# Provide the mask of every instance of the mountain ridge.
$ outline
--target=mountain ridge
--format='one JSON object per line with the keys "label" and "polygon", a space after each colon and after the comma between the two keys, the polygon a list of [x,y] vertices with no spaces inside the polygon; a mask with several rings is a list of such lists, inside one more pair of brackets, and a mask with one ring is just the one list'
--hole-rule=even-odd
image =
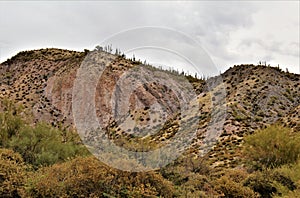
{"label": "mountain ridge", "polygon": [[[211,90],[207,88],[209,83],[221,77],[226,93],[226,117],[222,131],[217,144],[207,155],[213,167],[233,167],[239,165],[239,154],[232,154],[233,150],[238,149],[243,142],[243,136],[251,134],[256,130],[277,122],[281,122],[299,132],[300,75],[285,72],[276,67],[257,65],[240,65],[230,68],[219,76],[210,78],[206,80],[196,79],[191,76],[187,77],[195,89],[199,99],[203,104],[198,107],[201,115],[197,137],[189,151],[198,155],[197,149],[201,143],[201,137],[205,131],[211,119],[209,104],[214,96],[214,86]],[[7,98],[19,104],[23,105],[25,109],[32,111],[35,121],[46,121],[55,126],[62,125],[70,127],[74,127],[72,112],[72,90],[77,71],[85,57],[90,53],[95,53],[101,57],[105,57],[111,60],[108,65],[101,85],[97,86],[97,93],[99,97],[111,97],[111,92],[116,84],[116,80],[126,71],[142,63],[128,59],[122,56],[100,51],[88,51],[80,52],[52,48],[21,52],[5,62],[0,64],[0,100]],[[165,105],[170,108],[170,118],[173,122],[163,131],[153,136],[151,141],[160,141],[171,138],[178,129],[176,114],[175,110],[178,106],[174,95],[170,94],[160,95],[167,92],[162,85],[150,85],[139,89],[140,93],[134,93],[130,100],[132,110],[138,107],[136,102],[141,101],[144,106],[151,105],[151,101],[163,102],[163,96],[173,103]],[[107,124],[113,132],[117,131],[113,138],[123,136],[130,138],[126,132],[119,129],[116,123],[111,122],[108,115],[111,110],[110,104],[100,101],[96,101],[96,105],[101,110],[96,110],[98,115],[107,115],[103,122]],[[141,124],[147,119],[147,110],[140,110],[132,114],[132,118],[139,119]]]}

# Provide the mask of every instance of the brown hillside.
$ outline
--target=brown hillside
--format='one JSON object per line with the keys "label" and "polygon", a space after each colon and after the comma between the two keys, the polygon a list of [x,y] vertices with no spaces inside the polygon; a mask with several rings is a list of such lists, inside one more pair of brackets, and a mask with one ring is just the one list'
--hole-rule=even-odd
{"label": "brown hillside", "polygon": [[[214,148],[208,155],[213,166],[238,166],[239,152],[235,152],[243,141],[243,136],[282,119],[289,126],[294,127],[295,132],[299,130],[300,75],[283,72],[278,68],[262,66],[246,65],[242,65],[231,68],[221,75],[223,85],[226,91],[226,118],[218,144]],[[57,49],[43,49],[31,51],[22,52],[0,65],[0,99],[7,98],[21,104],[33,113],[35,119],[49,122],[56,126],[60,124],[73,127],[72,98],[73,85],[77,71],[88,52],[79,52]],[[178,108],[179,104],[173,92],[168,88],[158,84],[149,84],[141,87],[130,97],[130,118],[138,120],[141,125],[147,126],[149,107],[156,102],[162,104],[166,107],[166,117],[158,117],[157,120],[167,118],[168,122],[158,134],[151,136],[151,141],[164,141],[172,137],[179,127]],[[121,135],[130,138],[131,131],[122,131],[109,116],[111,105],[107,102],[112,96],[112,91],[121,75],[126,71],[136,66],[139,62],[129,60],[122,57],[104,52],[95,51],[95,61],[100,64],[109,63],[97,87],[96,114],[102,116],[101,122],[107,123],[109,129],[108,133],[114,132],[111,138],[117,138]],[[206,82],[191,78],[189,80],[197,90],[199,106],[195,105],[200,114],[200,120],[196,138],[190,151],[198,154],[202,137],[211,118],[211,99],[216,95],[219,84],[214,85],[210,91],[205,87],[217,78],[213,77]],[[159,125],[159,121],[153,126]],[[143,128],[137,130],[143,131]]]}

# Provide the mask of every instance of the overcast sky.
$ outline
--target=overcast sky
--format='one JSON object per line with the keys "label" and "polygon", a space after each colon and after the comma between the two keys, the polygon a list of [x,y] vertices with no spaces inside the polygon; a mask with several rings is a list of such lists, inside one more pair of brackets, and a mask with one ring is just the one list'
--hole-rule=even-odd
{"label": "overcast sky", "polygon": [[[146,26],[151,26],[171,29],[173,33],[177,31],[189,38],[189,42],[193,39],[208,55],[217,67],[217,71],[224,71],[234,64],[247,63],[256,64],[260,61],[267,61],[267,64],[280,65],[284,70],[288,68],[290,72],[300,73],[299,54],[299,1],[276,1],[231,2],[225,1],[207,2],[203,1],[197,2],[136,2],[132,1],[108,2],[96,1],[84,2],[76,1],[54,2],[30,2],[20,1],[6,2],[0,1],[0,63],[22,50],[52,47],[63,48],[76,50],[93,49],[96,45],[107,41],[119,42],[112,45],[129,51],[128,42],[123,43],[124,37],[116,39],[116,35],[121,35],[124,31]],[[157,64],[182,65],[183,63],[174,59],[167,55],[161,56],[151,50],[142,52],[138,58],[144,59]],[[128,39],[133,47],[143,47],[144,43],[139,43],[146,38],[143,32],[132,31]],[[163,47],[168,46],[168,32],[159,39],[165,41]],[[171,42],[167,49],[168,53],[177,50]],[[198,54],[193,52],[188,59],[193,62],[195,58]],[[179,40],[178,45],[184,43],[184,36]],[[153,37],[148,35],[147,39],[154,39],[156,32]],[[131,53],[139,54],[138,51],[131,50]],[[181,56],[185,56],[184,52],[180,52]],[[216,71],[211,71],[212,76]]]}

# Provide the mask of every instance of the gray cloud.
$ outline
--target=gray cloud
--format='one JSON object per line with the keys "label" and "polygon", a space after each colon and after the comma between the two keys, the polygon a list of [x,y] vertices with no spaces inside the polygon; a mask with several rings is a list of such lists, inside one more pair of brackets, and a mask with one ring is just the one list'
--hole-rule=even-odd
{"label": "gray cloud", "polygon": [[[232,64],[237,63],[256,62],[259,57],[268,57],[283,64],[295,65],[290,71],[299,72],[299,43],[299,9],[295,9],[300,2],[263,3],[233,2],[134,2],[103,2],[99,1],[81,2],[77,1],[53,2],[23,2],[15,1],[11,2],[0,2],[0,62],[21,50],[45,47],[56,47],[80,50],[87,48],[92,49],[96,45],[118,32],[141,26],[157,26],[168,27],[183,32],[196,40],[210,55],[220,70],[224,70]],[[113,43],[114,46],[123,47],[118,43]],[[151,53],[148,57],[141,57],[151,60]],[[278,10],[281,10],[281,15],[278,15]],[[268,22],[269,17],[274,22]],[[255,51],[255,46],[261,49]],[[260,54],[255,57],[254,52]]]}
{"label": "gray cloud", "polygon": [[278,53],[280,54],[289,56],[293,56],[297,58],[299,57],[299,42],[280,42],[272,40],[268,40],[270,41],[254,38],[250,39],[246,39],[241,42],[240,46],[241,48],[250,47],[254,46],[259,47],[269,52],[271,56],[271,54],[274,54]]}

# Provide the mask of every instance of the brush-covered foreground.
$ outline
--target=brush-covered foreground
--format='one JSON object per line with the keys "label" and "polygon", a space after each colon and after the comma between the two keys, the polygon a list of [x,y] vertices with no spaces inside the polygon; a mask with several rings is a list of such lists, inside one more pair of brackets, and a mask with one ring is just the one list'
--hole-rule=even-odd
{"label": "brush-covered foreground", "polygon": [[207,158],[197,158],[187,155],[183,156],[173,163],[160,170],[142,173],[126,172],[114,169],[100,162],[90,154],[81,143],[75,132],[65,128],[53,127],[43,123],[30,124],[30,116],[19,107],[15,106],[10,101],[4,101],[4,110],[0,115],[1,126],[0,151],[0,197],[7,197],[297,197],[300,192],[300,134],[278,124],[257,131],[253,134],[245,137],[245,143],[237,152],[244,153],[240,165],[235,168],[227,168],[220,171],[212,168],[207,164]]}

